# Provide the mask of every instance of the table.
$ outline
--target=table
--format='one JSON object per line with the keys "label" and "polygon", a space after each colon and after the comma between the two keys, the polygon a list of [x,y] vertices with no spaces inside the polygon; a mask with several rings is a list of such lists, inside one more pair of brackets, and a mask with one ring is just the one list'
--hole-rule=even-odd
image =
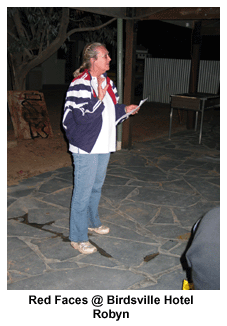
{"label": "table", "polygon": [[172,119],[173,113],[173,109],[178,109],[191,110],[196,112],[195,127],[195,131],[197,130],[198,116],[199,111],[201,114],[200,132],[199,135],[199,144],[201,144],[202,134],[203,123],[204,113],[205,110],[217,107],[221,106],[220,105],[220,95],[218,94],[202,93],[182,93],[184,94],[180,94],[172,95],[170,96],[171,100],[170,120],[169,133],[169,141],[171,138]]}

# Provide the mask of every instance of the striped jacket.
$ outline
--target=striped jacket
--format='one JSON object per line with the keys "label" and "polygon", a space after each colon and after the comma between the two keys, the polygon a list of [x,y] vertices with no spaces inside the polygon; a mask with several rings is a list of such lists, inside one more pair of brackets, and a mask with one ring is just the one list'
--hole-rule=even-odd
{"label": "striped jacket", "polygon": [[[95,144],[102,127],[102,113],[105,107],[102,101],[98,99],[91,84],[91,76],[87,69],[72,81],[69,87],[66,95],[64,111],[62,123],[69,143],[89,153],[90,153]],[[104,76],[107,80],[109,86],[107,91],[112,99],[115,106],[115,117],[116,121],[122,117],[125,113],[125,104],[118,104],[119,97],[115,85],[105,72]]]}

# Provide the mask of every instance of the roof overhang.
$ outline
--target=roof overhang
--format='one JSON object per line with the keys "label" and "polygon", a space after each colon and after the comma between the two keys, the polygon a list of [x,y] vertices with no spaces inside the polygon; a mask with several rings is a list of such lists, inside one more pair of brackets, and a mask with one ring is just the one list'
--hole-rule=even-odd
{"label": "roof overhang", "polygon": [[202,28],[201,35],[220,35],[220,7],[119,7],[121,8],[115,7],[70,7],[73,9],[90,12],[97,14],[128,20],[129,19],[137,20],[141,21],[146,20],[158,20],[193,29],[194,21],[202,20]]}

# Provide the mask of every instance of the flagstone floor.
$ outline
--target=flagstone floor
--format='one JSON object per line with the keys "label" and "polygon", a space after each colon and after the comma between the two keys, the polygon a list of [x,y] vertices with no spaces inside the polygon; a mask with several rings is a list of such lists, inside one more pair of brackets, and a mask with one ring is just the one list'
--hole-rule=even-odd
{"label": "flagstone floor", "polygon": [[8,187],[8,290],[15,290],[118,290],[180,290],[186,274],[182,267],[180,259],[189,239],[191,228],[196,221],[212,208],[220,205],[220,125],[205,123],[203,132],[202,145],[198,144],[198,132],[186,130],[173,134],[171,142],[165,137],[143,142],[135,143],[132,150],[122,150],[112,154],[109,165],[100,203],[100,215],[102,223],[110,227],[110,233],[103,236],[90,232],[89,237],[92,243],[99,249],[93,255],[83,255],[71,247],[68,239],[70,203],[73,185],[73,167],[63,168],[27,179],[15,186]]}

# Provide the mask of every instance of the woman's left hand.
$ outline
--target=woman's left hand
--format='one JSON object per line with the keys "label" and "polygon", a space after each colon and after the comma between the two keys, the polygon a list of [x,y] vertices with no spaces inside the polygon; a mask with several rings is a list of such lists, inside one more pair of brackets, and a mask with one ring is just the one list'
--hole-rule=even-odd
{"label": "woman's left hand", "polygon": [[126,106],[125,109],[126,113],[128,113],[132,111],[133,110],[138,107],[138,110],[137,110],[131,114],[133,115],[137,113],[138,113],[138,112],[140,108],[140,107],[137,106],[139,105],[128,105],[130,106]]}

